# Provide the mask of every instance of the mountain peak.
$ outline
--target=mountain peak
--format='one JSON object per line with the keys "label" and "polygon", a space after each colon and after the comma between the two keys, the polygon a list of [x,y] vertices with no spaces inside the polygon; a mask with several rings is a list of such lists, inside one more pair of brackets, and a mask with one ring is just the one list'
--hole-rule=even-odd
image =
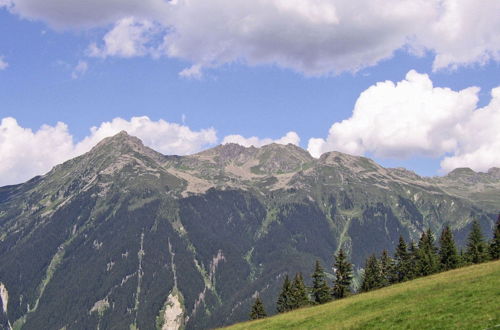
{"label": "mountain peak", "polygon": [[463,168],[457,168],[448,173],[447,176],[448,177],[454,178],[465,177],[474,176],[472,175],[478,174],[470,168],[466,167],[461,167]]}
{"label": "mountain peak", "polygon": [[368,158],[361,156],[356,156],[336,151],[335,151],[325,153],[320,157],[319,162],[324,165],[337,166],[343,167],[348,169],[355,173],[365,171],[379,171],[383,169],[382,167],[372,160]]}
{"label": "mountain peak", "polygon": [[141,146],[144,147],[142,141],[138,138],[134,136],[129,135],[125,130],[123,130],[118,133],[112,136],[108,137],[105,138],[98,143],[94,148],[97,148],[105,146],[113,146],[117,147],[125,145],[137,147]]}

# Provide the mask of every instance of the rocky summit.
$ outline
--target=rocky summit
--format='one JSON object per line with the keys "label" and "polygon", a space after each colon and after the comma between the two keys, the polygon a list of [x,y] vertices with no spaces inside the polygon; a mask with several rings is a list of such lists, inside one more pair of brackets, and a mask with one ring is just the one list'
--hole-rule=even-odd
{"label": "rocky summit", "polygon": [[386,249],[392,251],[400,235],[415,241],[427,227],[438,233],[445,224],[451,226],[459,244],[463,245],[471,220],[478,220],[486,233],[490,233],[493,222],[500,209],[500,169],[494,168],[486,173],[477,173],[469,169],[458,169],[442,177],[425,178],[405,169],[383,168],[372,160],[336,152],[327,153],[316,159],[297,146],[272,144],[257,148],[226,144],[190,156],[166,156],[144,146],[140,140],[123,132],[103,140],[88,153],[57,166],[48,173],[22,184],[0,188],[0,329],[202,329],[225,325],[247,319],[253,297],[258,293],[271,313],[273,308],[284,274],[310,274],[315,260],[320,259],[330,273],[334,253],[341,247],[346,249],[357,270],[368,255]]}

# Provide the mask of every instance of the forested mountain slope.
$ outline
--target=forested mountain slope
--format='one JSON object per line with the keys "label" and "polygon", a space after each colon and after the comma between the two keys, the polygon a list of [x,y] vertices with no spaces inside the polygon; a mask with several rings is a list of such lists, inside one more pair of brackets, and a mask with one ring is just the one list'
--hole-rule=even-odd
{"label": "forested mountain slope", "polygon": [[463,244],[471,220],[477,219],[488,234],[500,209],[500,170],[495,168],[486,173],[477,173],[467,169],[458,169],[444,177],[424,178],[404,169],[386,169],[367,158],[332,152],[316,159],[297,146],[273,144],[258,148],[227,144],[190,156],[164,156],[144,146],[141,141],[124,133],[105,139],[88,153],[57,166],[47,174],[19,185],[0,188],[0,326],[27,329],[160,328],[165,327],[208,328],[246,320],[254,292],[259,292],[267,306],[275,301],[284,274],[300,271],[309,275],[316,258],[331,266],[333,253],[342,247],[348,251],[354,264],[359,267],[368,255],[386,248],[392,251],[400,235],[407,239],[416,239],[427,227],[438,233],[446,223],[454,230],[459,244]]}

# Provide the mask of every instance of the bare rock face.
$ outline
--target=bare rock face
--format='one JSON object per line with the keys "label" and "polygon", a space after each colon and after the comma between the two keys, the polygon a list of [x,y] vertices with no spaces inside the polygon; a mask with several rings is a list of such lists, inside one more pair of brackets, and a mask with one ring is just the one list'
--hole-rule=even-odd
{"label": "bare rock face", "polygon": [[190,156],[165,156],[143,145],[140,140],[123,132],[103,140],[88,153],[57,166],[50,172],[20,185],[0,188],[0,328],[51,329],[94,329],[98,328],[143,329],[202,329],[218,327],[246,319],[256,291],[263,300],[268,312],[272,311],[284,274],[311,273],[314,260],[320,259],[327,270],[331,268],[333,252],[345,248],[358,271],[367,256],[385,249],[392,251],[400,236],[415,240],[429,227],[437,234],[446,223],[455,232],[459,245],[464,245],[464,233],[472,220],[479,220],[485,234],[489,234],[500,209],[500,169],[494,168],[487,173],[477,173],[469,169],[458,169],[443,177],[425,178],[404,169],[386,169],[369,159],[336,152],[327,153],[316,159],[297,146],[273,144],[258,148],[226,144]]}

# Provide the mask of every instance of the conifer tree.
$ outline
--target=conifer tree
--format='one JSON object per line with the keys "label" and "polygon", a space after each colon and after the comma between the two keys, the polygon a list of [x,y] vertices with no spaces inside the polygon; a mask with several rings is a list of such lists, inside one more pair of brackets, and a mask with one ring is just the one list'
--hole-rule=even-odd
{"label": "conifer tree", "polygon": [[408,280],[409,276],[409,272],[408,268],[409,264],[409,255],[407,249],[407,245],[402,236],[400,236],[398,245],[396,249],[394,257],[395,261],[394,270],[394,282],[402,282]]}
{"label": "conifer tree", "polygon": [[494,227],[493,237],[489,247],[490,257],[493,260],[500,259],[500,215],[499,213],[498,219],[495,226]]}
{"label": "conifer tree", "polygon": [[312,275],[313,282],[312,291],[312,295],[313,301],[317,304],[322,304],[327,302],[331,300],[330,290],[327,283],[326,276],[322,267],[319,260],[316,260],[314,272]]}
{"label": "conifer tree", "polygon": [[410,243],[408,250],[408,256],[407,275],[407,279],[409,280],[417,278],[419,276],[418,265],[419,255],[418,257],[419,251],[419,250],[415,244],[412,239]]}
{"label": "conifer tree", "polygon": [[486,261],[488,256],[487,253],[487,249],[481,229],[479,222],[476,219],[472,224],[472,228],[468,238],[466,254],[468,261],[475,264],[480,263]]}
{"label": "conifer tree", "polygon": [[285,278],[283,283],[282,290],[278,298],[277,303],[277,312],[280,313],[286,312],[291,310],[292,302],[292,295],[291,284],[288,275],[285,275]]}
{"label": "conifer tree", "polygon": [[453,236],[450,227],[446,225],[441,234],[440,239],[440,250],[439,248],[440,266],[441,270],[445,271],[457,268],[459,265],[459,257]]}
{"label": "conifer tree", "polygon": [[381,256],[380,261],[381,283],[381,287],[383,287],[387,286],[391,283],[393,282],[392,276],[393,274],[393,269],[394,267],[392,258],[389,256],[388,251],[384,249]]}
{"label": "conifer tree", "polygon": [[340,299],[346,297],[351,291],[350,287],[352,279],[352,264],[348,260],[342,248],[335,257],[334,269],[335,275],[335,279],[333,288],[332,293],[336,299]]}
{"label": "conifer tree", "polygon": [[418,274],[421,276],[426,276],[435,273],[439,270],[439,261],[437,253],[437,249],[434,242],[434,236],[429,228],[426,232],[422,233],[418,246]]}
{"label": "conifer tree", "polygon": [[265,311],[264,305],[262,301],[261,300],[259,295],[258,294],[253,305],[252,306],[250,315],[250,319],[252,320],[259,319],[267,317],[267,313]]}
{"label": "conifer tree", "polygon": [[291,309],[301,308],[310,304],[306,288],[304,284],[303,278],[301,272],[297,273],[292,284],[291,291],[292,300],[291,305]]}
{"label": "conifer tree", "polygon": [[378,260],[373,253],[370,257],[368,257],[365,263],[365,267],[363,276],[362,280],[361,291],[366,292],[382,287],[381,271]]}

